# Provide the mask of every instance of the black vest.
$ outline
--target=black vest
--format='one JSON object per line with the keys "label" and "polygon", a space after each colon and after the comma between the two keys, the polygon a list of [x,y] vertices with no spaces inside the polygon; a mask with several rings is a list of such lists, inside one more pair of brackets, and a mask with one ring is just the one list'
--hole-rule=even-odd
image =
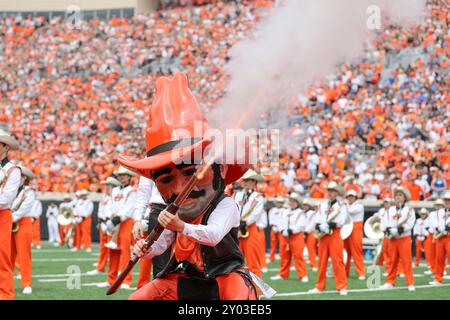
{"label": "black vest", "polygon": [[[218,276],[230,273],[237,269],[244,268],[244,259],[241,251],[240,250],[238,236],[238,227],[231,229],[229,233],[225,235],[221,242],[214,247],[202,245],[200,245],[200,252],[202,257],[204,268],[204,272],[200,272],[191,264],[186,261],[176,261],[175,256],[172,256],[165,268],[155,278],[164,278],[167,274],[175,272],[184,273],[192,277],[207,279],[213,279]],[[224,193],[218,196],[204,216],[201,223],[202,225],[206,225],[211,214],[222,200],[227,197]]]}

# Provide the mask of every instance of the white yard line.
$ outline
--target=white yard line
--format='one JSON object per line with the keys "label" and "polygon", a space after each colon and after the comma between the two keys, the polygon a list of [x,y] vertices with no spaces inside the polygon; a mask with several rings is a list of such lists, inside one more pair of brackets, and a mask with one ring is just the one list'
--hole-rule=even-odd
{"label": "white yard line", "polygon": [[[311,294],[306,291],[304,292],[277,293],[276,295],[277,297],[290,296],[312,295],[334,294],[338,294],[338,291],[334,290],[330,291],[325,291],[319,294]],[[347,289],[348,293],[356,292],[354,293],[365,292],[390,291],[395,290],[407,290],[407,289],[406,285],[405,287],[395,287],[389,290],[377,288],[379,289],[352,289],[348,290]],[[433,288],[450,287],[450,283],[447,283],[440,286],[428,285],[421,285],[415,286],[416,289],[427,288]]]}
{"label": "white yard line", "polygon": [[[94,275],[92,275],[84,273],[70,273],[66,274],[46,274],[36,275],[32,275],[33,278],[56,278],[60,277],[79,276],[107,276],[107,273],[102,273]],[[137,272],[133,272],[133,275],[139,275],[139,273]]]}
{"label": "white yard line", "polygon": [[44,258],[34,258],[33,257],[32,262],[62,262],[81,261],[96,261],[99,259],[95,258],[48,258],[50,259]]}

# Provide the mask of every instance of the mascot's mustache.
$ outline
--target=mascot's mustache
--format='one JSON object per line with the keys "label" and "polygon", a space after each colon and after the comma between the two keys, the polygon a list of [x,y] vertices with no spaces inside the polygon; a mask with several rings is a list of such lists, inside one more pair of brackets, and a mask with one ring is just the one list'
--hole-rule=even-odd
{"label": "mascot's mustache", "polygon": [[[198,191],[194,190],[189,194],[188,198],[190,198],[194,199],[199,198],[205,195],[205,190],[200,190]],[[177,194],[173,194],[169,199],[167,202],[169,204],[173,203],[176,199],[178,195]]]}

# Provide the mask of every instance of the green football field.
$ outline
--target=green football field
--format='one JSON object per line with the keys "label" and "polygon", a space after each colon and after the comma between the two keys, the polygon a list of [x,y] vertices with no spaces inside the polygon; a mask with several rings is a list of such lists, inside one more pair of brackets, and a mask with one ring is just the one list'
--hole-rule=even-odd
{"label": "green football field", "polygon": [[[106,274],[96,275],[86,275],[87,271],[93,270],[98,257],[98,245],[94,244],[92,253],[80,252],[70,252],[66,247],[55,247],[44,242],[41,250],[33,249],[33,295],[23,295],[20,280],[15,280],[16,299],[21,300],[39,299],[54,300],[86,300],[103,299],[108,300],[127,299],[135,288],[139,270],[137,265],[133,271],[133,284],[131,290],[121,289],[115,294],[111,296],[106,296],[106,288],[97,287],[98,283],[105,282]],[[334,282],[332,278],[328,278],[326,292],[318,295],[307,294],[307,290],[314,288],[316,273],[309,271],[310,282],[305,284],[297,280],[295,271],[291,271],[290,280],[283,280],[273,281],[269,278],[277,274],[279,262],[276,261],[268,266],[269,271],[263,275],[264,280],[277,291],[277,295],[271,299],[298,300],[343,299],[347,300],[360,299],[384,299],[389,300],[402,299],[450,299],[450,276],[445,277],[444,286],[438,287],[433,287],[427,284],[433,277],[424,274],[425,267],[414,268],[414,272],[416,288],[416,292],[408,292],[403,278],[398,278],[396,289],[385,291],[378,290],[377,286],[384,283],[383,270],[379,269],[369,269],[367,280],[363,281],[358,280],[353,269],[348,282],[349,295],[345,297],[340,297],[334,289]]]}

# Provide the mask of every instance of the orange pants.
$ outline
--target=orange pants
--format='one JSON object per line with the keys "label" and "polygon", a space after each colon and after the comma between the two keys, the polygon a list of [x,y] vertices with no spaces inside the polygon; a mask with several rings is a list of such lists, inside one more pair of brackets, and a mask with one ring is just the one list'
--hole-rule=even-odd
{"label": "orange pants", "polygon": [[[117,243],[118,247],[118,250],[109,250],[110,254],[109,267],[108,274],[108,278],[107,283],[112,284],[116,278],[119,271],[123,270],[129,261],[131,256],[131,251],[130,249],[132,241],[132,235],[131,233],[134,222],[134,219],[127,219],[120,224]],[[132,281],[132,273],[130,272],[123,282],[125,284],[131,285]]]}
{"label": "orange pants", "polygon": [[106,248],[105,245],[107,242],[107,236],[100,228],[99,233],[99,249],[100,253],[96,269],[101,272],[104,272],[107,264],[110,249]]}
{"label": "orange pants", "polygon": [[440,282],[440,284],[443,280],[443,276],[446,265],[445,256],[450,262],[450,235],[446,235],[448,236],[444,236],[439,239],[435,241],[436,245],[435,276],[435,281]]}
{"label": "orange pants", "polygon": [[423,242],[417,239],[415,241],[416,252],[415,253],[415,267],[419,267],[420,261],[421,261],[422,251],[424,251],[424,240]]}
{"label": "orange pants", "polygon": [[425,257],[428,268],[434,273],[435,271],[435,262],[436,244],[433,238],[433,235],[430,234],[424,241]]}
{"label": "orange pants", "polygon": [[266,255],[266,241],[265,230],[263,229],[261,230],[259,230],[260,242],[260,259],[261,267],[263,268],[267,268]]}
{"label": "orange pants", "polygon": [[10,209],[6,209],[4,210],[0,210],[0,300],[14,300],[14,279],[13,264],[11,258],[12,236],[12,227],[13,221]]}
{"label": "orange pants", "polygon": [[380,266],[384,265],[383,264],[384,261],[386,265],[386,271],[387,273],[390,267],[391,267],[391,263],[389,253],[389,241],[387,238],[383,238],[382,250],[378,263],[379,267]]}
{"label": "orange pants", "polygon": [[363,222],[354,222],[353,230],[351,234],[344,242],[344,247],[348,255],[346,266],[346,273],[348,278],[350,272],[351,258],[353,257],[355,267],[358,277],[365,276],[366,273],[364,265],[363,246]]}
{"label": "orange pants", "polygon": [[75,226],[74,246],[76,248],[79,250],[81,249],[81,223],[76,223]]}
{"label": "orange pants", "polygon": [[402,266],[402,268],[405,275],[405,279],[408,286],[414,285],[414,282],[412,266],[411,237],[407,236],[402,238],[393,238],[389,240],[389,253],[391,261],[391,267],[388,271],[388,275],[386,281],[388,283],[395,285],[399,262]]}
{"label": "orange pants", "polygon": [[32,234],[32,242],[34,246],[39,247],[41,246],[41,242],[40,223],[40,218],[36,218],[38,219],[35,219],[32,225],[33,225]]}
{"label": "orange pants", "polygon": [[91,234],[92,220],[92,216],[90,216],[82,220],[80,225],[81,233],[81,244],[83,245],[84,249],[90,249],[91,247]]}
{"label": "orange pants", "polygon": [[294,261],[294,266],[297,271],[298,277],[300,279],[307,276],[307,268],[306,263],[303,257],[303,252],[305,244],[304,232],[299,233],[291,236],[287,240],[284,236],[280,236],[280,276],[285,279],[289,278],[292,257]]}
{"label": "orange pants", "polygon": [[[150,276],[152,268],[152,259],[147,259],[141,258],[140,261],[139,272],[139,276],[137,285],[137,289],[139,289],[144,286],[151,281]],[[144,238],[148,237],[148,232],[144,232]]]}
{"label": "orange pants", "polygon": [[[178,300],[178,278],[187,276],[175,273],[172,273],[163,278],[159,278],[154,280],[132,294],[129,298],[131,300]],[[238,274],[233,272],[229,274],[218,276],[215,280],[217,281],[220,300],[256,300],[257,298],[254,290],[248,287],[243,278]]]}
{"label": "orange pants", "polygon": [[65,245],[65,239],[67,235],[72,227],[72,225],[64,226],[59,225],[60,241],[60,243],[58,243],[62,246]]}
{"label": "orange pants", "polygon": [[260,230],[257,228],[256,223],[254,223],[248,227],[249,236],[246,238],[240,238],[240,247],[245,259],[247,267],[252,273],[261,278],[262,276],[262,268],[260,256],[261,256],[261,242],[260,244],[261,239]]}
{"label": "orange pants", "polygon": [[272,229],[270,231],[270,254],[269,258],[270,262],[274,262],[275,259],[276,249],[279,243],[280,233],[276,233],[276,235]]}
{"label": "orange pants", "polygon": [[319,261],[318,276],[316,286],[317,289],[322,290],[326,290],[326,275],[328,260],[331,257],[336,289],[340,291],[347,288],[347,280],[345,268],[343,261],[343,254],[344,244],[340,234],[340,228],[336,228],[331,235],[326,235],[319,240]]}
{"label": "orange pants", "polygon": [[32,285],[32,262],[31,247],[33,232],[33,225],[31,217],[25,217],[17,221],[19,225],[19,230],[12,234],[11,258],[11,262],[13,265],[16,263],[20,270],[21,279],[22,287],[24,288]]}
{"label": "orange pants", "polygon": [[308,256],[310,263],[311,268],[317,268],[317,259],[316,261],[317,253],[317,247],[318,243],[316,238],[315,237],[313,232],[310,232],[306,237],[306,244],[308,252]]}
{"label": "orange pants", "polygon": [[139,276],[137,285],[137,289],[139,289],[143,287],[148,284],[151,280],[152,260],[153,259],[140,259]]}

